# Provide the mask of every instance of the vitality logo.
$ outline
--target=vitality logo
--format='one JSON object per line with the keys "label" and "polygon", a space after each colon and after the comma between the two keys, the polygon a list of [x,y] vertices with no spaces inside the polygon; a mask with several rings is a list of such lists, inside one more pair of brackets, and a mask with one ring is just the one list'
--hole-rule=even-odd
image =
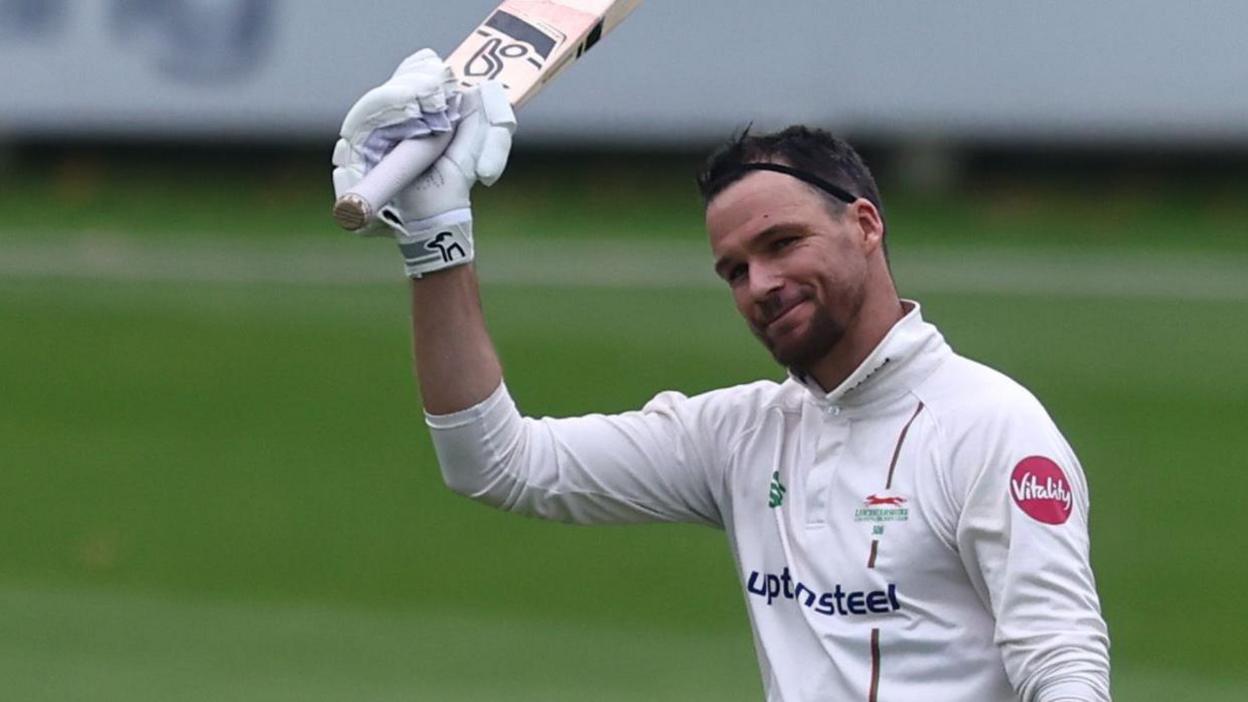
{"label": "vitality logo", "polygon": [[1041,456],[1032,456],[1022,460],[1014,469],[1010,482],[1010,493],[1015,502],[1027,515],[1040,522],[1053,525],[1065,524],[1071,513],[1073,506],[1073,492],[1063,470],[1051,459]]}
{"label": "vitality logo", "polygon": [[786,492],[786,488],[780,480],[779,472],[775,471],[772,476],[772,480],[770,485],[768,506],[773,509],[781,506]]}

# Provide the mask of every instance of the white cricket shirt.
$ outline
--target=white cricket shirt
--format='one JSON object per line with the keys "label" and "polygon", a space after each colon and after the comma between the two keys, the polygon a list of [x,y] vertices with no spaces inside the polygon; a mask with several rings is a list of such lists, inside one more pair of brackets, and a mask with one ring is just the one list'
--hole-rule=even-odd
{"label": "white cricket shirt", "polygon": [[503,385],[482,404],[451,415],[427,416],[445,480],[456,491],[512,512],[578,523],[678,521],[706,523],[726,530],[747,605],[767,699],[956,702],[1109,701],[1108,639],[1089,562],[1087,486],[1079,462],[1045,411],[1029,392],[1002,374],[953,353],[936,328],[922,319],[918,304],[907,301],[908,313],[843,384],[829,393],[792,377],[782,383],[762,381],[687,398],[675,392],[660,393],[639,412],[557,419],[522,418]]}

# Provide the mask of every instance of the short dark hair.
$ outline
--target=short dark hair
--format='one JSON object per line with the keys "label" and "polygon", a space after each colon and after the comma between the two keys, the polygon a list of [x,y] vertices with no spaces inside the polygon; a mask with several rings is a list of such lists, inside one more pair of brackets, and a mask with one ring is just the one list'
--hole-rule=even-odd
{"label": "short dark hair", "polygon": [[[859,154],[846,142],[821,129],[795,125],[776,133],[754,136],[747,127],[710,155],[696,180],[705,205],[729,186],[750,172],[741,170],[741,166],[748,163],[765,162],[779,163],[813,174],[848,192],[871,201],[883,217],[883,206],[875,180]],[[842,212],[845,203],[815,187],[825,197],[834,212]]]}

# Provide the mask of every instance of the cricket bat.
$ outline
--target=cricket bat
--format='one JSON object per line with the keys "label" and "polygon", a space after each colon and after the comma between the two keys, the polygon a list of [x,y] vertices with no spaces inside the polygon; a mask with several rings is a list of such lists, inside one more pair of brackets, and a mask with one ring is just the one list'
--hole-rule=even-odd
{"label": "cricket bat", "polygon": [[[464,88],[489,80],[500,80],[513,107],[518,109],[568,66],[578,59],[638,6],[642,0],[504,0],[446,60]],[[333,217],[343,228],[353,231],[366,226],[385,203],[432,165],[449,143],[448,134],[404,141],[397,146],[353,188],[339,197],[333,209]]]}

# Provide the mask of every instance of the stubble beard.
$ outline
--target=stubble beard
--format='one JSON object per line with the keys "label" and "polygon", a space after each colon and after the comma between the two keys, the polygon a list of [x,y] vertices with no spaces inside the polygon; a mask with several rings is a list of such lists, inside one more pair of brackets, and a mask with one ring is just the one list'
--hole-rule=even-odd
{"label": "stubble beard", "polygon": [[781,345],[775,343],[765,335],[760,338],[771,353],[776,362],[800,374],[808,374],[817,362],[828,355],[845,334],[845,328],[823,305],[816,303],[807,329],[801,338],[792,343]]}
{"label": "stubble beard", "polygon": [[815,297],[805,300],[813,307],[806,331],[795,342],[783,345],[776,344],[764,331],[755,330],[756,335],[779,364],[800,375],[810,375],[818,363],[829,356],[848,331],[848,326],[858,315],[862,307],[865,292],[862,288],[843,291],[850,302],[847,323],[837,319],[829,308]]}

